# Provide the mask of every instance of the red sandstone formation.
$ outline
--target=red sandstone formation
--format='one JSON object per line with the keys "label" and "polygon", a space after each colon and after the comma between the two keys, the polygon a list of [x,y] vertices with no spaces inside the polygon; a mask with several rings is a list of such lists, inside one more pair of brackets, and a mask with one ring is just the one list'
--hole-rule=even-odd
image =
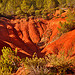
{"label": "red sandstone formation", "polygon": [[[4,46],[9,46],[14,50],[16,47],[18,50],[18,55],[21,57],[32,56],[35,51],[37,53],[37,55],[40,51],[37,45],[37,44],[40,40],[42,36],[43,32],[44,34],[44,29],[46,29],[46,24],[42,22],[43,23],[40,23],[34,20],[30,19],[28,22],[24,19],[18,20],[20,19],[14,20],[12,20],[10,21],[4,18],[5,19],[1,19],[0,22],[0,41],[3,41],[1,42],[0,43],[0,44],[4,44],[6,45]],[[2,48],[4,45],[1,45],[1,49]],[[43,24],[43,28],[42,26]],[[40,30],[41,28],[41,32]]]}
{"label": "red sandstone formation", "polygon": [[[33,19],[29,18],[29,21],[26,21],[24,18],[20,19],[11,20],[11,21],[5,18],[1,18],[3,19],[0,19],[0,49],[2,49],[3,46],[8,46],[12,48],[14,51],[16,47],[18,50],[18,54],[20,57],[24,57],[28,56],[31,57],[35,51],[37,53],[39,57],[44,53],[48,54],[49,53],[57,53],[57,55],[59,51],[64,50],[65,50],[66,54],[68,50],[72,48],[73,48],[74,52],[73,50],[73,56],[75,53],[75,30],[69,32],[64,34],[59,38],[58,35],[59,31],[58,31],[57,27],[60,27],[59,23],[60,21],[63,22],[67,21],[64,19],[66,18],[54,18],[50,20],[45,20],[41,18],[39,19]],[[56,15],[60,12],[56,11],[58,12],[54,15]],[[63,17],[65,14],[64,12],[64,15],[62,14]],[[1,53],[1,52],[0,50],[0,55]]]}
{"label": "red sandstone formation", "polygon": [[[63,50],[67,53],[70,49],[73,50],[73,55],[75,55],[75,30],[69,32],[65,34],[64,34],[57,40],[47,46],[40,52],[43,52],[41,53],[46,52],[46,54],[50,53],[54,53],[58,54],[59,51]],[[72,52],[72,51],[71,50],[71,52]]]}

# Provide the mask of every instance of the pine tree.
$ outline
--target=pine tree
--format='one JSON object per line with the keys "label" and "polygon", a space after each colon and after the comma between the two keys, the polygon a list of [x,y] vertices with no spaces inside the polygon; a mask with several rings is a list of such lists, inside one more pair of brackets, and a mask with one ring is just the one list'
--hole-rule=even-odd
{"label": "pine tree", "polygon": [[1,6],[0,8],[0,12],[3,16],[4,15],[7,2],[9,1],[7,0],[2,0]]}
{"label": "pine tree", "polygon": [[32,4],[29,10],[28,9],[28,13],[31,15],[34,15],[35,9],[36,8],[32,5],[34,4]]}
{"label": "pine tree", "polygon": [[14,15],[15,11],[14,5],[15,7],[14,2],[13,0],[9,0],[6,5],[5,12],[5,14],[10,15]]}
{"label": "pine tree", "polygon": [[21,10],[25,13],[28,11],[31,5],[31,0],[23,0],[21,6]]}
{"label": "pine tree", "polygon": [[39,10],[40,9],[43,7],[43,1],[45,0],[36,0],[36,6]]}
{"label": "pine tree", "polygon": [[57,5],[57,1],[55,0],[44,0],[44,8],[50,10],[51,8],[55,8]]}

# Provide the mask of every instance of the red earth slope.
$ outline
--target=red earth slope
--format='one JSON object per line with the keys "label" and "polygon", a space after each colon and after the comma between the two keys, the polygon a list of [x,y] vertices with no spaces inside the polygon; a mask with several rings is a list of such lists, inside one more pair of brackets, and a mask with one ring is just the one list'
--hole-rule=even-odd
{"label": "red earth slope", "polygon": [[[43,22],[39,23],[38,20],[36,21],[32,19],[29,19],[28,23],[25,19],[23,19],[19,20],[21,19],[11,20],[11,21],[7,19],[3,18],[4,19],[0,19],[0,41],[3,41],[1,42],[0,43],[0,44],[4,44],[3,43],[5,44],[0,46],[2,47],[1,48],[5,45],[5,46],[9,46],[14,50],[16,47],[18,50],[18,55],[21,57],[32,56],[35,51],[37,54],[41,52],[40,51],[37,45],[37,44],[40,40],[42,36],[42,35],[44,32],[46,28],[46,24],[47,24],[45,20],[44,19],[44,23],[41,18],[41,21]],[[41,32],[40,30],[41,28]]]}
{"label": "red earth slope", "polygon": [[[59,23],[60,21],[63,22],[67,21],[64,19],[66,18],[58,18],[56,19],[54,18],[50,20],[46,20],[39,18],[41,19],[31,19],[30,17],[29,21],[26,21],[24,18],[22,19],[9,20],[5,18],[1,19],[0,20],[0,49],[2,49],[3,46],[8,46],[12,48],[14,51],[16,47],[18,50],[18,54],[20,57],[24,57],[28,56],[31,57],[35,51],[39,57],[46,53],[46,54],[51,53],[57,53],[57,55],[59,51],[64,50],[65,50],[66,54],[68,50],[72,48],[73,48],[74,52],[73,53],[74,56],[75,52],[75,30],[73,30],[69,32],[64,34],[59,38],[58,35],[59,31],[58,31],[57,27],[60,27]],[[1,55],[1,50],[0,52]]]}
{"label": "red earth slope", "polygon": [[[71,49],[74,50],[73,53],[74,56],[75,54],[75,30],[74,30],[69,32],[65,34],[64,34],[58,39],[44,48],[41,52],[44,53],[42,52],[46,52],[46,54],[51,53],[57,53],[57,55],[59,51],[64,50],[66,54],[68,51],[69,50]],[[71,50],[71,52],[72,52],[72,51]]]}

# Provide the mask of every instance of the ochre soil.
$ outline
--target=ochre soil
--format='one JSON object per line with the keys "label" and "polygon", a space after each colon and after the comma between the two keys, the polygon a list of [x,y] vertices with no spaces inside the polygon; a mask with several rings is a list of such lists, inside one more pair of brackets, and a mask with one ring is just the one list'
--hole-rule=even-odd
{"label": "ochre soil", "polygon": [[[5,46],[10,47],[13,49],[11,50],[15,50],[16,47],[18,51],[17,55],[18,54],[19,57],[20,55],[20,58],[24,57],[28,56],[26,57],[31,57],[34,53],[35,52],[36,52],[38,57],[42,57],[46,54],[51,53],[51,54],[53,53],[60,54],[58,53],[62,50],[66,52],[65,53],[69,52],[67,51],[71,49],[73,50],[73,57],[75,54],[75,30],[73,30],[64,34],[60,37],[58,36],[59,32],[57,28],[58,27],[60,27],[59,23],[61,20],[62,24],[64,22],[66,22],[66,18],[54,18],[56,17],[52,18],[51,20],[45,20],[41,18],[37,19],[35,19],[29,18],[29,21],[26,21],[25,18],[12,20],[9,20],[5,18],[1,18],[0,21],[0,50]],[[57,16],[58,13],[59,15],[59,11],[56,11],[56,14],[53,16]],[[63,13],[62,16],[65,16],[66,13]],[[1,51],[0,52],[0,54],[2,54]]]}

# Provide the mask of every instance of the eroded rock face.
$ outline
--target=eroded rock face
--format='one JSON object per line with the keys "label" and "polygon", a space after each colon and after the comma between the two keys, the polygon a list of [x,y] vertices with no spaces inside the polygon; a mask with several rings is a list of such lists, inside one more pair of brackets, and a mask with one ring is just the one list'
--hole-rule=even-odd
{"label": "eroded rock face", "polygon": [[[41,39],[42,35],[44,32],[46,28],[46,22],[43,22],[39,23],[36,19],[36,21],[31,19],[27,22],[25,19],[21,19],[20,21],[20,19],[12,20],[11,21],[7,19],[3,18],[5,19],[0,19],[0,40],[5,43],[9,45],[13,50],[16,48],[18,49],[18,54],[20,57],[24,57],[28,56],[31,57],[35,51],[39,56],[42,55],[38,53],[40,53],[39,46],[38,48],[37,44]],[[41,28],[41,32],[40,30]]]}
{"label": "eroded rock face", "polygon": [[[66,55],[68,51],[68,50],[73,50],[73,54],[74,56],[75,54],[75,30],[74,30],[72,31],[71,31],[63,35],[58,39],[44,48],[41,52],[44,53],[42,52],[46,52],[46,54],[50,53],[54,53],[58,54],[58,52],[62,51],[60,50],[65,51]],[[71,52],[72,52],[72,51],[71,51]]]}
{"label": "eroded rock face", "polygon": [[0,42],[1,40],[0,45],[0,50],[3,46],[7,45],[5,46],[9,46],[13,49],[11,50],[15,50],[16,47],[18,50],[18,54],[21,58],[23,57],[27,57],[25,56],[31,57],[35,51],[39,57],[43,56],[46,52],[46,54],[50,53],[54,53],[59,54],[57,53],[61,50],[65,50],[66,54],[68,50],[72,48],[73,48],[74,52],[73,53],[74,56],[75,52],[75,30],[69,32],[64,34],[63,34],[59,39],[58,34],[59,33],[57,27],[60,27],[59,22],[62,21],[60,22],[64,22],[66,21],[64,17],[63,19],[61,18],[55,19],[54,17],[53,19],[46,21],[48,20],[38,19],[31,19],[30,17],[29,21],[26,21],[24,18],[22,19],[11,20],[11,21],[7,19],[3,18],[4,19],[0,19]]}

